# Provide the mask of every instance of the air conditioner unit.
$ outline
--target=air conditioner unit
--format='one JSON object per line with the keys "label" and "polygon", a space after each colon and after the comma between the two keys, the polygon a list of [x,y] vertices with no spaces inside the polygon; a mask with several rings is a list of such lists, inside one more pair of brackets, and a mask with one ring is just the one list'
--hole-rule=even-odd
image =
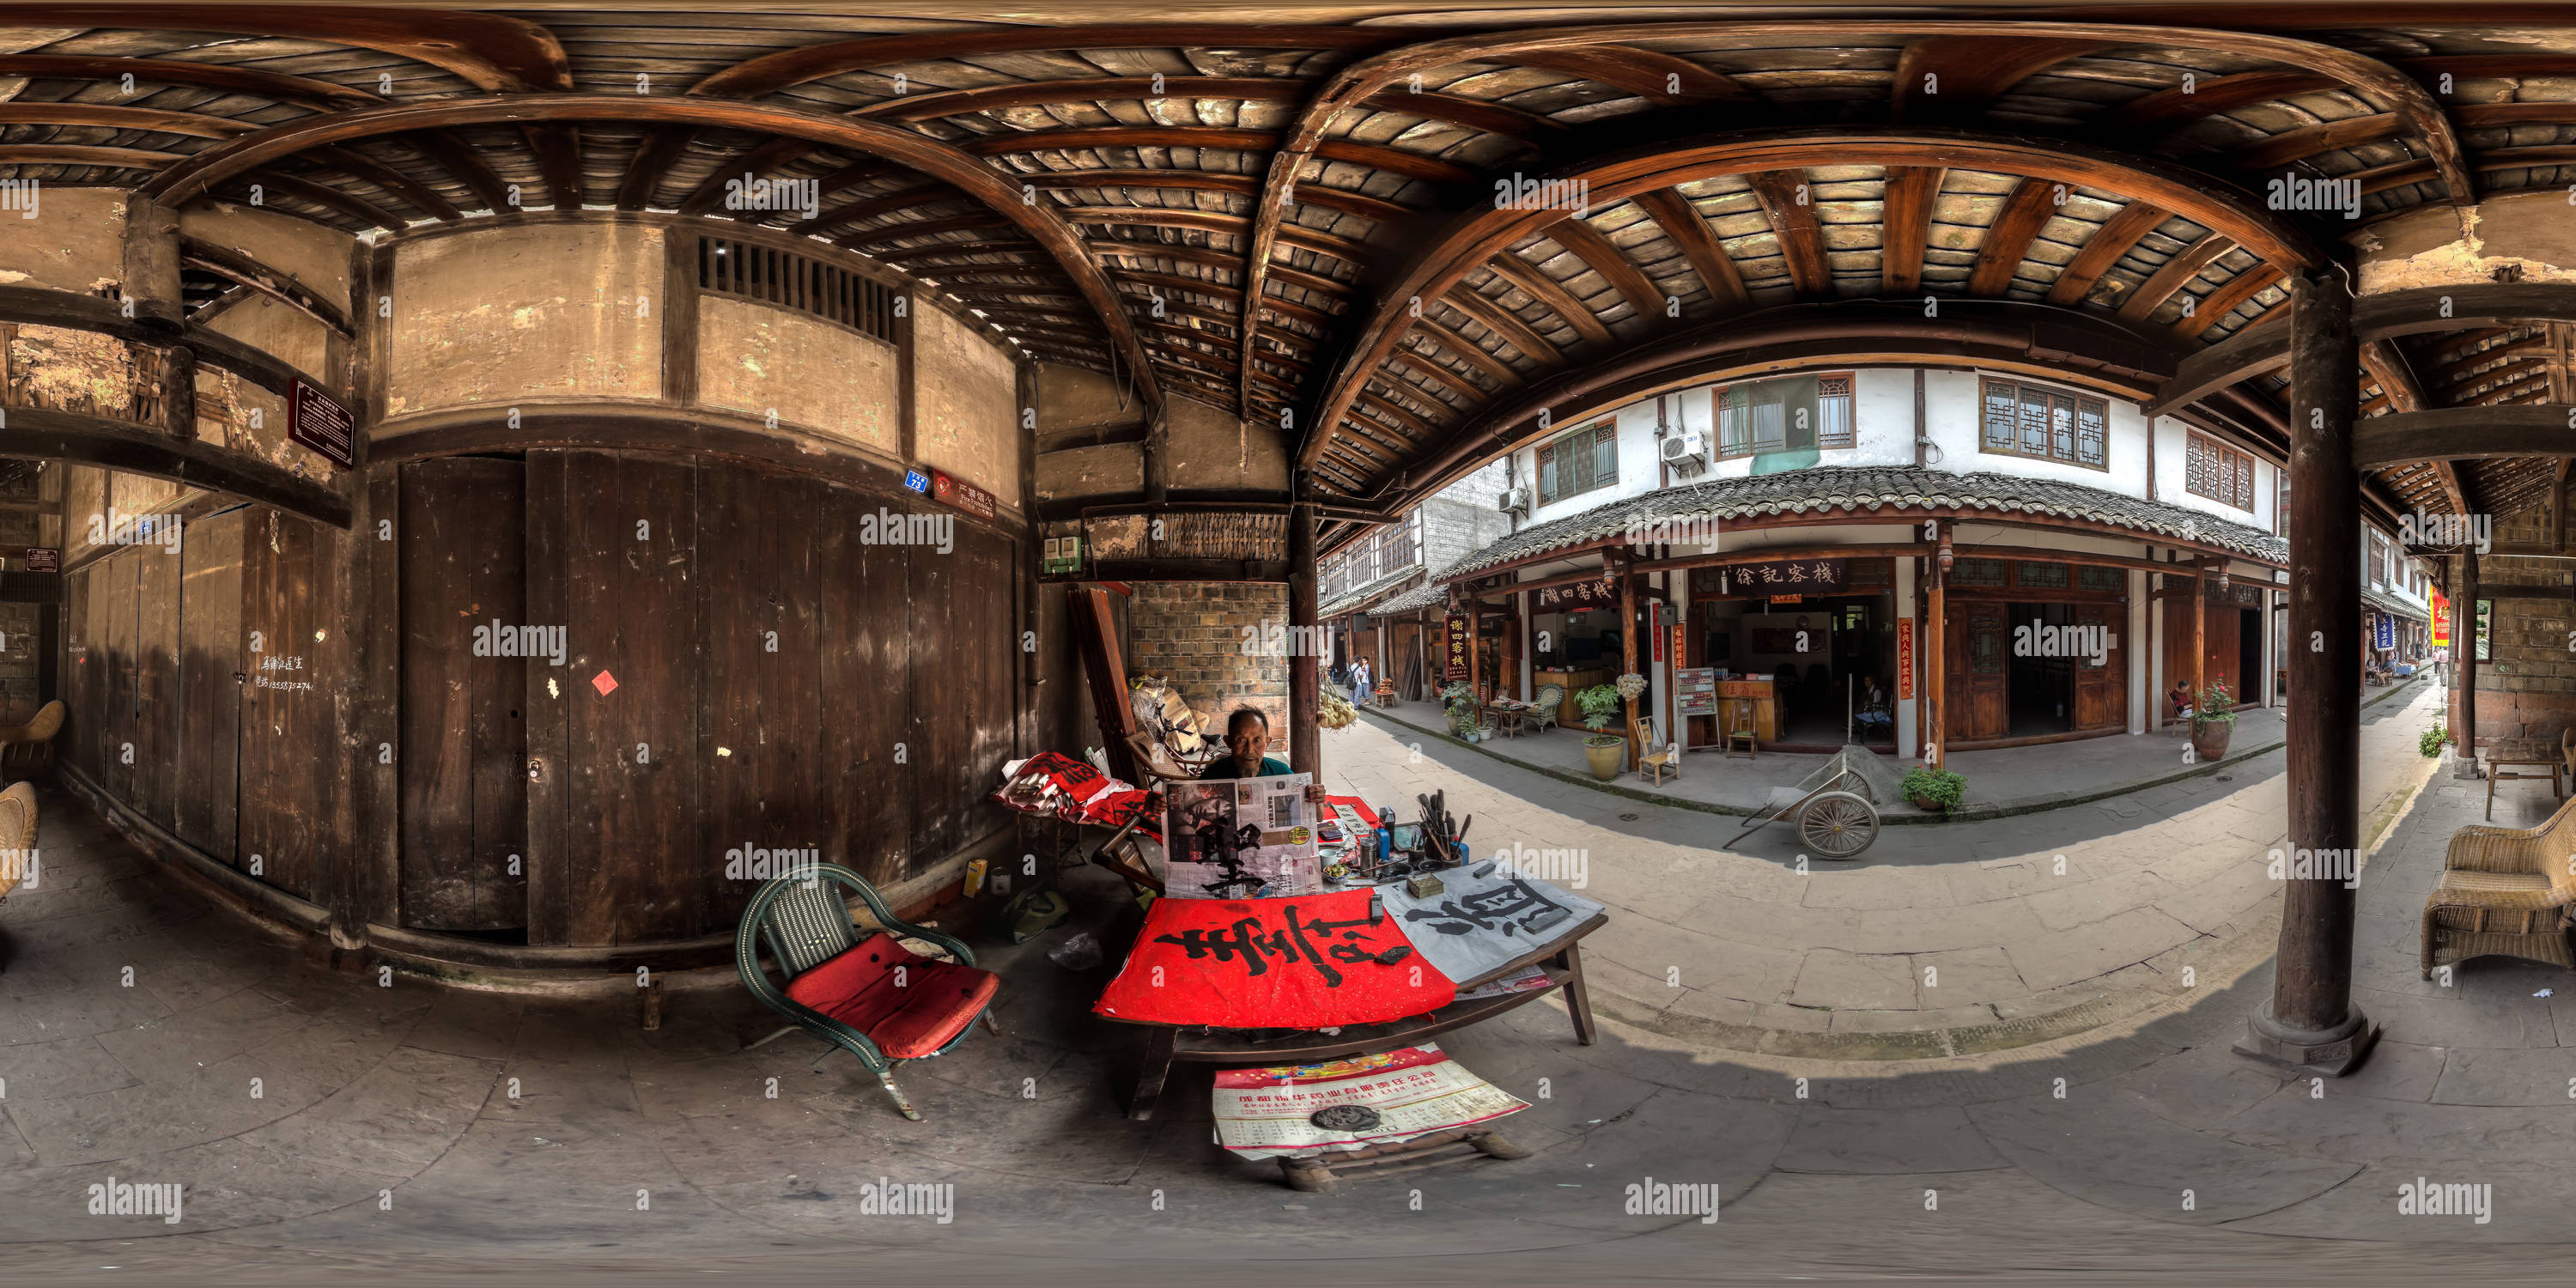
{"label": "air conditioner unit", "polygon": [[1681,473],[1696,473],[1707,465],[1705,435],[1698,431],[1688,431],[1669,435],[1661,441],[1661,460]]}
{"label": "air conditioner unit", "polygon": [[1499,511],[1506,513],[1527,513],[1530,506],[1530,490],[1524,486],[1507,488],[1499,495],[1497,507]]}

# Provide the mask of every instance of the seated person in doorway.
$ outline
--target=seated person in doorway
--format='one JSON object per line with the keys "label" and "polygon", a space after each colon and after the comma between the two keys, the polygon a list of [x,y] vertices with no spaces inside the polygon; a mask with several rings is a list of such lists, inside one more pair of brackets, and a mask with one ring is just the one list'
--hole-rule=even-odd
{"label": "seated person in doorway", "polygon": [[[1199,775],[1200,781],[1206,781],[1289,775],[1294,772],[1288,763],[1266,755],[1270,736],[1266,715],[1256,708],[1247,705],[1236,709],[1229,718],[1225,740],[1230,754],[1210,762]],[[1309,784],[1304,797],[1311,803],[1322,803],[1325,794],[1320,784]]]}
{"label": "seated person in doorway", "polygon": [[2192,704],[2192,694],[2188,680],[2178,678],[2168,696],[2174,717],[2179,720],[2189,714]]}
{"label": "seated person in doorway", "polygon": [[1855,722],[1861,730],[1874,733],[1887,733],[1893,729],[1893,718],[1888,695],[1874,674],[1865,678],[1858,712],[1855,717]]}

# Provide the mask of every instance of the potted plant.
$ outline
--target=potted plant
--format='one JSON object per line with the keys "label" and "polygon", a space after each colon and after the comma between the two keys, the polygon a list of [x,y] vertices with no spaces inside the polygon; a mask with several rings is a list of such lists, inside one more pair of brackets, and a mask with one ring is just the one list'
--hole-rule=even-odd
{"label": "potted plant", "polygon": [[1454,735],[1462,741],[1477,742],[1476,706],[1473,688],[1464,682],[1451,682],[1439,692]]}
{"label": "potted plant", "polygon": [[2237,716],[2232,709],[2233,700],[2229,685],[2222,679],[2209,684],[2200,693],[2194,708],[2191,738],[2193,750],[2198,761],[2215,762],[2224,758]]}
{"label": "potted plant", "polygon": [[1919,809],[1945,811],[1957,806],[1963,798],[1966,782],[1963,776],[1951,771],[1921,765],[1909,771],[1901,781],[1900,789]]}
{"label": "potted plant", "polygon": [[2419,737],[2419,750],[2425,758],[2438,758],[2445,746],[2453,743],[2457,740],[2444,725],[2433,725],[2425,729]]}
{"label": "potted plant", "polygon": [[1625,700],[1614,685],[1602,684],[1581,691],[1576,699],[1583,714],[1583,723],[1591,732],[1584,745],[1589,768],[1597,780],[1608,781],[1614,779],[1619,772],[1626,748],[1624,737],[1605,732],[1624,708]]}

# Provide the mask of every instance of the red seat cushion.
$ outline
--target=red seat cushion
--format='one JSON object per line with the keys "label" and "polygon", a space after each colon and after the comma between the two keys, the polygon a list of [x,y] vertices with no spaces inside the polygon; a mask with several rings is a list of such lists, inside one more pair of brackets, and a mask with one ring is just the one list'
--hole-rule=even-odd
{"label": "red seat cushion", "polygon": [[957,1036],[978,1016],[996,993],[999,978],[986,970],[919,956],[900,946],[891,934],[882,932],[797,976],[784,990],[790,998],[865,1033],[887,1057],[910,1059],[931,1055]]}

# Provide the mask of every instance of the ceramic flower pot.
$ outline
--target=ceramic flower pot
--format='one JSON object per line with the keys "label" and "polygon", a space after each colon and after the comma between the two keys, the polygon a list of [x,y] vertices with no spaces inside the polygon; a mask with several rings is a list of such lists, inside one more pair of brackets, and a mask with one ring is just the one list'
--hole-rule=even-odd
{"label": "ceramic flower pot", "polygon": [[1625,755],[1626,747],[1624,742],[1613,742],[1605,746],[1586,744],[1585,751],[1589,767],[1595,778],[1604,781],[1616,779]]}
{"label": "ceramic flower pot", "polygon": [[2197,758],[2204,763],[2213,762],[2223,759],[2228,747],[2233,726],[2228,723],[2198,723],[2193,728],[2191,741]]}

